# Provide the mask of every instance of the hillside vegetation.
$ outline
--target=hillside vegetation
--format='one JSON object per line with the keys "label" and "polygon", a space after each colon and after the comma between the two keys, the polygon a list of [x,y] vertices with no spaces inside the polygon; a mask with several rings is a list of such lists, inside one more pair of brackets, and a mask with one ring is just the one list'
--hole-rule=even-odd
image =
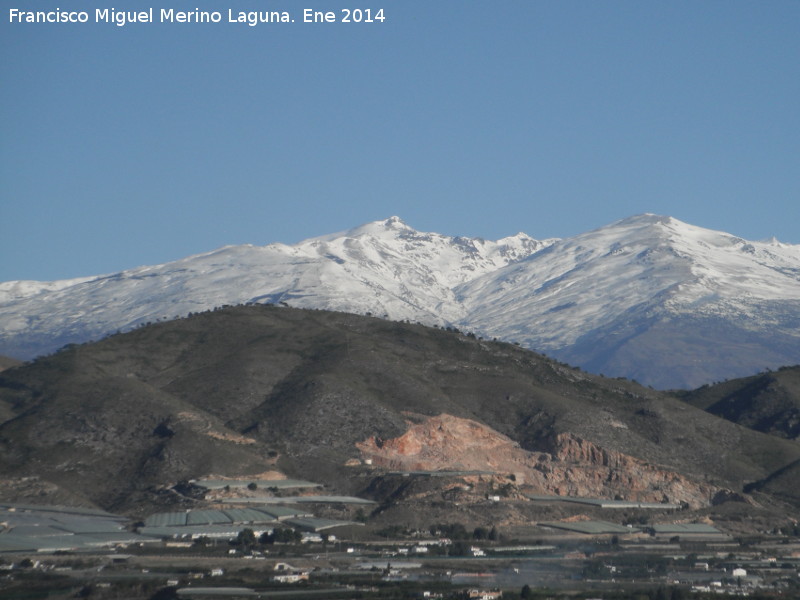
{"label": "hillside vegetation", "polygon": [[754,376],[701,387],[696,390],[680,395],[684,400],[711,413],[750,428],[781,437],[797,440],[800,436],[800,366],[782,368],[777,371],[770,371]]}
{"label": "hillside vegetation", "polygon": [[[276,469],[289,476],[321,482],[333,493],[389,493],[383,471],[347,467],[364,459],[365,448],[406,448],[398,441],[414,423],[423,423],[418,432],[433,431],[429,423],[440,423],[442,452],[447,452],[447,432],[482,430],[493,445],[517,444],[528,475],[528,492],[584,489],[607,495],[711,505],[722,491],[739,493],[747,484],[767,502],[769,486],[753,487],[800,460],[800,444],[735,425],[671,396],[627,381],[590,375],[514,345],[479,339],[470,334],[341,313],[301,310],[275,306],[241,306],[151,325],[90,344],[75,346],[0,374],[0,409],[7,419],[0,426],[0,469],[6,478],[0,492],[7,499],[67,500],[124,512],[184,500],[170,490],[178,482],[210,475],[250,475]],[[782,489],[781,502],[798,504],[798,493]],[[507,478],[508,464],[485,467]],[[452,456],[442,458],[440,469],[458,464]],[[489,464],[497,455],[486,454]]]}

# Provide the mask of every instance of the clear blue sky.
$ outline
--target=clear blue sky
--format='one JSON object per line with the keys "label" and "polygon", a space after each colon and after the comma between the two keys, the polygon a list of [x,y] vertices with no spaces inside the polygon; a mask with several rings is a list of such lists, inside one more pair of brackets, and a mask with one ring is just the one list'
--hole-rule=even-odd
{"label": "clear blue sky", "polygon": [[[238,0],[192,1],[21,0],[4,3],[0,21],[0,118],[0,279],[56,279],[103,273],[172,260],[228,244],[292,242],[397,214],[418,230],[496,239],[522,230],[537,238],[570,236],[636,213],[653,212],[756,240],[775,235],[782,241],[800,244],[800,1],[743,1],[395,0],[290,2]],[[297,23],[251,26],[236,24],[9,24],[9,7],[93,11],[113,4],[118,10],[161,8],[219,10],[227,20],[227,10],[290,10]],[[370,24],[301,24],[303,7],[332,10],[356,6],[385,9],[386,22]]]}

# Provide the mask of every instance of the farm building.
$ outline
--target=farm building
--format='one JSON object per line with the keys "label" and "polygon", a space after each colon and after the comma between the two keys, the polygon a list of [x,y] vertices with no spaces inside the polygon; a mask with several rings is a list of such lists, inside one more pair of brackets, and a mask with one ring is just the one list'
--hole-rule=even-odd
{"label": "farm building", "polygon": [[686,540],[711,541],[724,540],[730,539],[730,536],[722,532],[713,526],[705,523],[676,523],[674,524],[655,524],[647,528],[651,535],[661,539],[668,539],[676,537]]}
{"label": "farm building", "polygon": [[103,511],[52,506],[16,505],[7,504],[0,507],[0,521],[2,525],[0,532],[0,552],[46,552],[71,551],[120,546],[136,543],[154,542],[155,540],[127,531],[125,527],[127,519]]}
{"label": "farm building", "polygon": [[188,538],[195,539],[203,537],[219,539],[235,539],[243,529],[252,529],[257,536],[266,533],[270,533],[278,523],[289,519],[314,517],[312,513],[299,509],[293,509],[283,506],[255,507],[163,513],[154,514],[146,519],[140,533],[144,535],[165,538]]}
{"label": "farm building", "polygon": [[541,527],[545,527],[564,530],[587,535],[621,534],[640,533],[639,529],[633,527],[620,525],[604,521],[588,521],[562,522],[542,522],[537,524]]}

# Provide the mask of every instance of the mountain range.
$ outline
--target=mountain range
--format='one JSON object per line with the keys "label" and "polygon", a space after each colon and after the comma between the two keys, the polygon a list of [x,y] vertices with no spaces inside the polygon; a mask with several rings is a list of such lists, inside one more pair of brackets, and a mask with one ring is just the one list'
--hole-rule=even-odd
{"label": "mountain range", "polygon": [[157,266],[147,266],[107,275],[51,282],[12,281],[0,284],[0,354],[27,359],[54,351],[60,347],[217,307],[253,303],[282,303],[295,307],[333,310],[463,329],[484,337],[511,341],[598,374],[627,377],[660,389],[688,388],[800,362],[800,246],[771,241],[757,242],[683,223],[670,217],[644,213],[571,238],[536,240],[522,233],[496,241],[418,232],[396,217],[290,245],[280,244],[231,246]]}
{"label": "mountain range", "polygon": [[[753,531],[761,517],[779,525],[800,509],[796,480],[800,451],[796,441],[746,428],[670,395],[624,380],[593,375],[509,343],[483,340],[471,334],[338,312],[272,306],[234,306],[144,327],[72,347],[0,372],[0,497],[2,501],[96,506],[130,514],[148,514],[160,507],[193,505],[186,481],[222,477],[298,478],[323,484],[332,494],[357,494],[380,503],[374,514],[379,524],[442,518],[509,526],[541,518],[549,510],[527,500],[530,495],[598,497],[681,505],[683,519],[711,518]],[[488,508],[485,495],[499,493],[511,500]]]}

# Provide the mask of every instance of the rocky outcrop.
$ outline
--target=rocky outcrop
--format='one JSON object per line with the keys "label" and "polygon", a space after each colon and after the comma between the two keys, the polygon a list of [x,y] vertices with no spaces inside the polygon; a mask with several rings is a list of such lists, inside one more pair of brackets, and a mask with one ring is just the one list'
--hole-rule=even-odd
{"label": "rocky outcrop", "polygon": [[547,452],[532,452],[523,449],[513,440],[478,422],[443,414],[410,424],[406,433],[396,438],[384,440],[373,437],[357,444],[363,459],[370,461],[373,467],[403,471],[489,471],[507,481],[511,475],[517,490],[528,493],[619,499],[653,502],[685,503],[692,507],[707,506],[720,490],[705,483],[692,480],[676,472],[597,445],[569,433],[561,433],[544,442]]}
{"label": "rocky outcrop", "polygon": [[588,441],[568,433],[562,433],[556,435],[546,446],[545,450],[549,451],[557,461],[576,463],[589,463],[594,465],[618,468],[629,468],[636,461],[631,457],[618,452],[605,450]]}
{"label": "rocky outcrop", "polygon": [[436,417],[429,418],[418,424],[412,424],[404,435],[388,440],[373,437],[356,445],[361,451],[364,458],[371,459],[373,465],[389,469],[406,471],[423,470],[478,470],[514,472],[509,459],[517,456],[520,451],[518,443],[488,427],[475,421],[443,414]]}

